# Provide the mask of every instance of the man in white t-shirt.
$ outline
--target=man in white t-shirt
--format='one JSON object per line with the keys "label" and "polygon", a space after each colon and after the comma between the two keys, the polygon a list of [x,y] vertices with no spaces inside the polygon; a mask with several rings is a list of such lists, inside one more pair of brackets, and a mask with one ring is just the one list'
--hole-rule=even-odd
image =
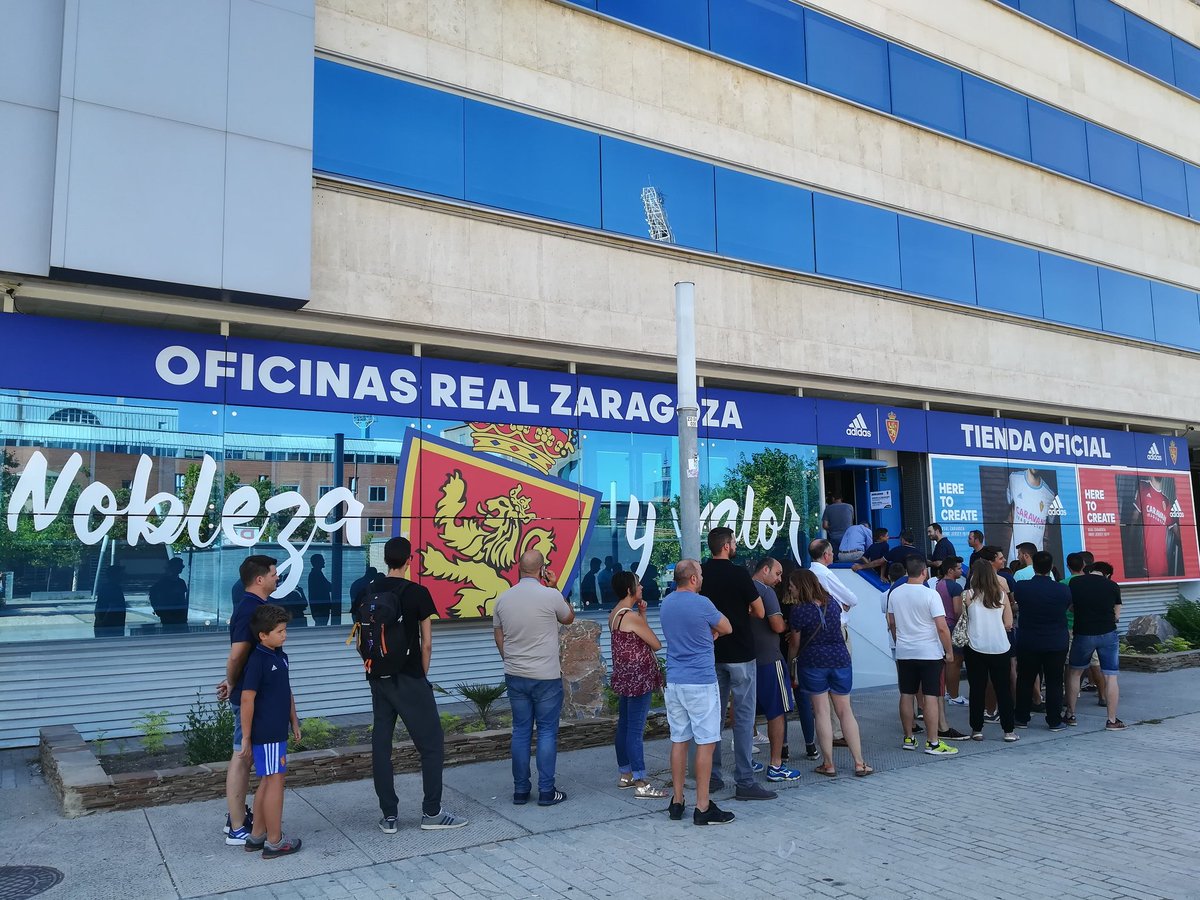
{"label": "man in white t-shirt", "polygon": [[1046,524],[1056,496],[1054,491],[1043,479],[1038,470],[1030,468],[1009,474],[1006,497],[1011,509],[1012,535],[1007,560],[1015,559],[1018,545],[1025,542],[1034,544],[1036,549],[1042,549]]}
{"label": "man in white t-shirt", "polygon": [[[897,670],[900,695],[899,711],[904,730],[903,749],[917,750],[917,742],[913,735],[914,707],[918,691],[924,692],[923,707],[926,724],[939,722],[943,692],[944,665],[953,660],[953,649],[941,599],[937,592],[928,588],[925,583],[925,560],[919,557],[910,557],[905,563],[909,581],[893,588],[888,599],[888,626],[896,645]],[[938,756],[953,756],[959,751],[931,732],[923,750],[928,754]]]}

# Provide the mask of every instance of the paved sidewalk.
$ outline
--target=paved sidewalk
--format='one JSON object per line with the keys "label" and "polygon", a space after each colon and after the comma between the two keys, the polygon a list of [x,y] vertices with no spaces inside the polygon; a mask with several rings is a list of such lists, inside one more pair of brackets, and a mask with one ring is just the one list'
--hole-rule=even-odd
{"label": "paved sidewalk", "polygon": [[[378,810],[369,781],[289,791],[285,809],[288,828],[304,837],[307,847],[297,856],[268,862],[223,844],[219,830],[224,807],[220,800],[64,821],[53,812],[47,788],[33,779],[0,792],[7,827],[0,836],[0,865],[52,865],[67,875],[62,884],[41,896],[52,898],[201,897],[221,894],[253,900],[289,897],[655,897],[802,896],[892,898],[943,895],[1040,898],[1195,897],[1200,869],[1192,848],[1200,828],[1200,764],[1192,750],[1200,736],[1200,670],[1158,675],[1122,675],[1122,716],[1132,725],[1125,733],[1106,733],[1092,694],[1082,698],[1079,727],[1054,735],[1036,722],[1015,746],[1002,744],[998,726],[986,726],[987,742],[962,744],[958,759],[938,759],[898,749],[894,692],[869,691],[853,697],[876,776],[855,780],[847,752],[837,751],[840,778],[821,779],[805,764],[802,782],[784,787],[777,801],[756,803],[717,800],[739,817],[727,828],[702,828],[667,820],[662,801],[640,801],[615,788],[611,749],[580,751],[559,756],[559,785],[571,798],[557,808],[513,807],[507,763],[486,763],[446,770],[446,807],[471,819],[469,827],[444,833],[418,831],[419,775],[400,776],[402,831],[390,837],[376,829]],[[650,768],[665,771],[667,742],[648,744]],[[951,708],[951,723],[965,731],[965,709]]]}

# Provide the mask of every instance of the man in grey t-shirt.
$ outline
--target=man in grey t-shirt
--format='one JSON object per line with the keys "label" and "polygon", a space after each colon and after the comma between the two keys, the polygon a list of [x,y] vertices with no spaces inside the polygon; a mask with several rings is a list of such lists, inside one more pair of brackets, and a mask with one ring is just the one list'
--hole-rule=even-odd
{"label": "man in grey t-shirt", "polygon": [[825,529],[827,538],[833,546],[834,556],[836,560],[842,538],[846,531],[854,524],[855,516],[854,507],[844,502],[840,496],[834,494],[822,514],[822,528]]}
{"label": "man in grey t-shirt", "polygon": [[539,785],[539,805],[547,806],[562,802],[567,796],[555,788],[557,740],[563,693],[559,655],[559,624],[570,624],[574,619],[574,611],[555,587],[556,579],[539,551],[531,550],[522,555],[518,564],[520,581],[497,599],[493,612],[494,640],[504,662],[506,684],[513,717],[511,749],[515,804],[522,805],[528,801],[531,791],[530,759],[534,722],[538,731],[537,762]]}
{"label": "man in grey t-shirt", "polygon": [[800,772],[783,765],[782,750],[786,737],[786,717],[795,707],[790,675],[781,651],[780,638],[786,627],[775,588],[783,576],[780,562],[767,556],[758,562],[753,575],[754,585],[763,602],[764,619],[751,618],[750,623],[755,645],[757,681],[757,711],[767,719],[767,731],[770,749],[770,763],[767,773],[767,780],[774,782],[799,780]]}

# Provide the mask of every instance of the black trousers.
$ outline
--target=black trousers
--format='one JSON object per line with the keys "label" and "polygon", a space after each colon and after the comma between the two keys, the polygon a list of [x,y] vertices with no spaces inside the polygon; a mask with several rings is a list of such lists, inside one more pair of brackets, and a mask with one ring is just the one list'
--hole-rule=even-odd
{"label": "black trousers", "polygon": [[985,700],[986,687],[990,679],[996,696],[999,716],[1004,733],[1011,733],[1015,728],[1013,702],[1010,677],[1011,665],[1009,653],[991,654],[979,653],[968,646],[964,648],[970,690],[969,705],[969,719],[972,732],[981,732],[984,724]]}
{"label": "black trousers", "polygon": [[1063,681],[1067,650],[1052,651],[1018,651],[1017,656],[1017,679],[1015,707],[1015,721],[1025,724],[1029,723],[1032,700],[1032,690],[1034,682],[1040,673],[1045,689],[1046,721],[1049,727],[1056,727],[1061,724],[1061,714],[1063,706]]}
{"label": "black trousers", "polygon": [[370,681],[373,713],[372,750],[372,766],[374,785],[383,815],[389,817],[397,816],[398,800],[395,790],[392,757],[392,743],[397,717],[402,721],[418,752],[421,761],[424,797],[422,807],[423,814],[431,816],[440,813],[442,797],[442,773],[444,757],[444,734],[432,688],[427,679],[402,674]]}

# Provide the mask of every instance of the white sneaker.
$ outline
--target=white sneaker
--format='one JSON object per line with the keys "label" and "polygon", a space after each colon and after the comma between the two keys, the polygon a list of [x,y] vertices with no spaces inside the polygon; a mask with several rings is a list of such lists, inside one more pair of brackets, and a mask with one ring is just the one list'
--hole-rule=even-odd
{"label": "white sneaker", "polygon": [[769,744],[769,738],[761,733],[760,731],[756,730],[753,737],[753,743],[756,745],[764,745]]}
{"label": "white sneaker", "polygon": [[959,706],[965,706],[969,704],[967,698],[961,697],[951,697],[947,696],[946,701],[951,704]]}

